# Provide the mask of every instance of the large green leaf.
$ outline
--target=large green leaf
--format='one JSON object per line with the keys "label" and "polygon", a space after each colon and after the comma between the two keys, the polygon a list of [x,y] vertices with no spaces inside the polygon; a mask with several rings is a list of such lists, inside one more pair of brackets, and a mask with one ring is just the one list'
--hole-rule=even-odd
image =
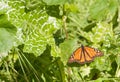
{"label": "large green leaf", "polygon": [[89,12],[90,16],[90,18],[93,19],[98,20],[96,21],[105,20],[107,19],[107,21],[108,21],[112,20],[117,10],[118,4],[117,0],[103,0],[105,1],[99,0],[97,0],[93,2],[89,10],[90,14]]}
{"label": "large green leaf", "polygon": [[[40,9],[40,7],[38,7],[35,9],[28,12],[23,11],[25,10],[24,2],[21,1],[17,2],[19,1],[11,1],[13,2],[9,2],[9,3],[12,8],[10,13],[9,11],[10,20],[16,27],[21,28],[22,28],[23,32],[23,37],[24,43],[23,41],[24,45],[24,51],[29,53],[33,53],[37,56],[41,54],[46,48],[47,43],[48,45],[52,46],[51,50],[52,56],[58,56],[57,53],[58,55],[58,50],[56,49],[58,49],[55,45],[55,40],[54,42],[53,34],[59,29],[60,25],[60,20],[58,20],[55,18],[48,16],[46,12],[45,13],[44,9]],[[14,6],[12,3],[14,2]]]}
{"label": "large green leaf", "polygon": [[0,15],[0,53],[7,52],[14,46],[14,43],[16,39],[15,40],[16,31],[17,31],[16,27],[13,26],[7,19],[6,15]]}
{"label": "large green leaf", "polygon": [[[25,41],[25,44],[24,51],[31,52],[29,53],[34,53],[38,55],[42,53],[43,53],[43,52],[46,48],[46,46],[47,44],[52,46],[51,51],[53,56],[55,56],[58,54],[56,53],[55,52],[57,52],[54,39],[52,35],[58,28],[59,27],[55,27],[53,24],[57,25],[56,24],[56,19],[52,18],[47,16],[46,13],[39,13],[38,15],[40,16],[36,16],[36,14],[33,14],[33,17],[35,17],[36,17],[36,20],[37,20],[39,21],[36,21],[32,22],[34,23],[28,22],[28,26],[31,28],[26,28],[25,33],[24,31],[25,35],[25,39],[24,37]],[[25,16],[30,16],[30,14],[28,14]],[[33,19],[31,18],[33,21],[34,19],[35,21],[35,18],[33,18]],[[56,54],[54,54],[52,53],[54,52]],[[34,12],[35,11],[31,12],[34,13]]]}
{"label": "large green leaf", "polygon": [[[88,19],[89,15],[88,10],[89,12],[89,7],[92,5],[90,4],[94,1],[89,0],[91,1],[85,0],[75,0],[77,1],[71,4],[65,4],[65,7],[67,11],[71,11],[70,10],[75,12],[70,12],[68,16],[68,18],[73,22],[70,22],[70,26],[74,27],[78,27],[79,29],[87,26],[88,25],[89,25]],[[67,10],[68,7],[70,8],[68,9]],[[70,7],[68,6],[72,6]]]}

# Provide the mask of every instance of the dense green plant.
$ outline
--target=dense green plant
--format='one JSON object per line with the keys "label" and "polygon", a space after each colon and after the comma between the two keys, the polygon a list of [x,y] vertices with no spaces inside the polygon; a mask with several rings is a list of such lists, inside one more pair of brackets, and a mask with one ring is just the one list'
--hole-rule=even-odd
{"label": "dense green plant", "polygon": [[[0,3],[0,81],[11,82],[94,82],[120,82],[120,14],[120,1],[118,0],[61,0],[1,0]],[[97,58],[91,63],[82,65],[75,63],[69,65],[67,62],[69,58],[75,49],[81,46],[81,44],[97,48],[103,52],[104,56]]]}

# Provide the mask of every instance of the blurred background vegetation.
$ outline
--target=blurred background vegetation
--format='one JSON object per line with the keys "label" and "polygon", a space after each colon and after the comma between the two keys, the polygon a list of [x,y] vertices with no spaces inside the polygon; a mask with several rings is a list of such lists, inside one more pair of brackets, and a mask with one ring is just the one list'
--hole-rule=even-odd
{"label": "blurred background vegetation", "polygon": [[[0,82],[120,82],[120,0],[0,0]],[[97,58],[92,62],[88,64],[82,65],[79,64],[75,65],[68,65],[67,62],[74,50],[81,46],[81,44],[92,47],[97,48],[103,52],[104,56]]]}

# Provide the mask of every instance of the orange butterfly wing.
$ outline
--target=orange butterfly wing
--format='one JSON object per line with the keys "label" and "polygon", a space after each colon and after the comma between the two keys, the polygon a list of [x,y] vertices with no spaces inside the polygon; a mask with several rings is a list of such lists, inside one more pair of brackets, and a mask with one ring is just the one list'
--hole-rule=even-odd
{"label": "orange butterfly wing", "polygon": [[103,54],[102,52],[94,48],[88,47],[81,46],[83,47],[79,48],[76,50],[74,52],[71,56],[68,61],[68,63],[76,62],[82,64],[93,61],[95,57],[100,56],[104,55]]}

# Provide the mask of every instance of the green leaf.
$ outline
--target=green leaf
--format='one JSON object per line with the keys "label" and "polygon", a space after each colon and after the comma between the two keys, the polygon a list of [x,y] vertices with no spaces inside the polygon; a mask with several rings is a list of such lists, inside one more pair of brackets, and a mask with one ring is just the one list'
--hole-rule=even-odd
{"label": "green leaf", "polygon": [[101,20],[107,19],[107,21],[113,20],[112,19],[115,14],[117,10],[118,4],[117,0],[109,0],[111,1],[107,0],[103,0],[105,1],[99,0],[95,1],[94,1],[89,10],[90,14],[90,18],[93,19],[100,21]]}
{"label": "green leaf", "polygon": [[[87,26],[88,25],[89,25],[88,19],[89,13],[88,12],[92,2],[94,1],[82,0],[75,0],[77,1],[71,4],[67,4],[69,5],[65,4],[66,11],[69,12],[70,10],[74,12],[70,12],[68,16],[68,18],[72,21],[70,23],[71,27],[77,27],[79,29]],[[70,9],[67,8],[68,6],[69,8]]]}
{"label": "green leaf", "polygon": [[89,33],[85,32],[81,35],[84,37],[95,44],[106,41],[109,41],[110,38],[113,38],[113,33],[112,24],[109,24],[104,22],[100,22],[96,24],[98,25],[92,29],[92,32],[87,32]]}
{"label": "green leaf", "polygon": [[[55,46],[55,42],[53,38],[53,35],[51,34],[55,33],[55,32],[58,28],[57,26],[55,27],[57,20],[55,18],[49,17],[48,17],[46,13],[42,13],[41,15],[39,12],[38,16],[39,14],[39,17],[36,16],[36,14],[32,14],[34,16],[32,17],[36,17],[36,19],[36,20],[40,20],[38,21],[34,21],[33,24],[32,22],[28,22],[28,26],[31,28],[26,28],[25,32],[29,33],[27,34],[25,34],[25,39],[24,37],[25,41],[25,45],[24,50],[25,52],[34,53],[36,55],[40,55],[46,48],[46,46],[47,44],[52,46],[51,51],[53,56],[54,56],[58,55],[56,53],[57,50],[54,49],[56,49]],[[35,13],[34,11],[29,14],[25,15],[27,16],[30,16],[31,15],[31,13]],[[35,18],[32,19],[34,20]]]}
{"label": "green leaf", "polygon": [[[22,2],[14,2],[14,5],[11,6],[15,9],[11,12],[9,12],[11,22],[16,26],[19,28],[22,28],[23,31],[23,35],[22,35],[24,42],[23,41],[24,45],[24,52],[33,53],[37,56],[38,56],[43,53],[46,48],[46,46],[47,44],[51,46],[52,47],[51,50],[51,55],[54,56],[58,56],[59,53],[58,52],[59,50],[58,49],[55,45],[55,43],[53,35],[59,28],[61,23],[60,23],[61,21],[56,19],[56,18],[48,16],[46,12],[42,9],[40,11],[40,7],[38,7],[35,9],[26,13],[24,10],[25,9],[24,2],[20,1]],[[12,20],[15,19],[17,20]]]}
{"label": "green leaf", "polygon": [[4,15],[0,15],[0,47],[1,45],[0,49],[0,53],[4,52],[8,52],[14,45],[15,40],[16,40],[15,36],[17,31],[16,27],[15,27],[8,21],[6,16]]}
{"label": "green leaf", "polygon": [[72,55],[73,51],[73,50],[77,49],[74,47],[78,47],[76,46],[77,44],[77,39],[72,39],[74,40],[66,40],[61,44],[60,45],[61,53],[60,57],[61,55],[61,59],[65,65],[67,64],[68,60],[68,58]]}

